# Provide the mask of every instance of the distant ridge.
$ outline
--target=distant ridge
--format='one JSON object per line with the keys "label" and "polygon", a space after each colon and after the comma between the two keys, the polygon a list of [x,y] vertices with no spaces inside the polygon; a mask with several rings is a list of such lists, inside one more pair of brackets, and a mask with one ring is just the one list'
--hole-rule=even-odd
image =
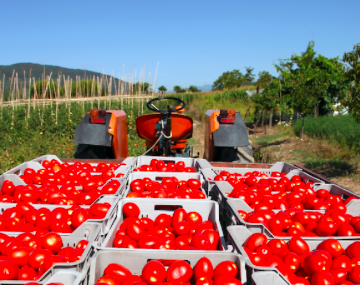
{"label": "distant ridge", "polygon": [[[58,66],[50,65],[44,65],[32,63],[18,63],[10,65],[0,65],[0,80],[2,80],[4,73],[6,78],[5,85],[5,93],[9,91],[10,87],[10,82],[12,75],[14,69],[16,74],[18,73],[19,82],[23,82],[24,78],[24,69],[27,83],[28,84],[29,80],[30,70],[31,68],[31,77],[36,79],[36,81],[41,80],[44,72],[44,66],[45,70],[46,76],[49,76],[52,72],[52,78],[55,82],[59,74],[65,75],[67,79],[68,75],[75,83],[76,79],[76,76],[81,76],[82,79],[84,79],[84,75],[90,79],[91,79],[95,76],[100,76],[104,75],[98,72],[81,69],[72,69]],[[119,78],[113,77],[117,80]]]}

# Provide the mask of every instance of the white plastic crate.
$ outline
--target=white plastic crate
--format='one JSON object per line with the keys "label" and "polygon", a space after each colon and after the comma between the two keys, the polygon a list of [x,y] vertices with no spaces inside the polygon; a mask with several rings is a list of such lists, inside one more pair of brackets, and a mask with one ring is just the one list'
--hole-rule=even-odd
{"label": "white plastic crate", "polygon": [[[101,235],[107,234],[110,230],[111,226],[115,220],[118,214],[118,209],[119,205],[120,197],[111,195],[102,195],[93,203],[107,203],[111,204],[111,206],[105,217],[101,219],[88,219],[87,222],[91,222],[99,224],[101,227]],[[41,204],[31,204],[35,209],[46,208],[51,211],[57,208],[69,209],[73,206],[69,205],[63,205]],[[7,209],[16,207],[17,203],[0,203],[0,212],[1,214]],[[20,232],[16,232],[4,231],[5,234],[20,234]],[[73,233],[58,233],[62,236],[71,236]],[[89,209],[92,205],[81,205],[82,208]]]}
{"label": "white plastic crate", "polygon": [[[103,273],[105,269],[109,264],[114,263],[120,264],[124,266],[134,274],[141,275],[143,267],[145,266],[148,261],[161,259],[162,260],[184,260],[188,262],[192,268],[193,268],[200,259],[204,257],[204,253],[197,251],[189,251],[185,252],[181,251],[156,251],[146,250],[142,251],[134,250],[130,251],[120,250],[110,250],[97,251],[91,260],[89,284],[95,284],[98,279],[103,276]],[[245,261],[241,255],[232,253],[216,252],[206,252],[206,257],[211,261],[214,268],[220,263],[224,261],[231,261],[235,263],[239,270],[238,274],[236,278],[241,281],[243,285],[247,284],[247,278],[245,270]]]}
{"label": "white plastic crate", "polygon": [[[51,279],[53,283],[54,282],[60,282],[65,281],[64,285],[71,284],[76,285],[82,283],[86,276],[88,272],[90,265],[90,259],[94,252],[94,244],[98,243],[100,239],[100,225],[97,223],[86,222],[81,225],[72,233],[68,236],[62,236],[63,243],[63,247],[67,247],[69,246],[74,247],[82,240],[87,240],[89,243],[81,257],[78,261],[70,263],[58,263],[54,265],[39,278],[36,282],[40,284],[49,284]],[[16,280],[12,281],[3,281],[2,279],[1,284],[26,284],[32,282],[28,280],[20,281]],[[5,233],[9,236],[17,236],[18,234],[7,232]],[[68,274],[68,277],[64,277],[64,273],[65,269]],[[72,274],[76,272],[81,274]],[[58,279],[54,279],[56,275]]]}
{"label": "white plastic crate", "polygon": [[[267,267],[257,266],[253,265],[243,247],[243,245],[247,238],[253,234],[246,227],[242,226],[230,226],[227,228],[229,235],[229,240],[233,246],[235,251],[241,254],[245,258],[248,278],[256,271],[275,271],[279,274],[281,274],[276,268],[272,267]],[[358,240],[359,239],[348,240],[350,239],[339,239],[336,237],[319,238],[321,237],[309,240],[306,240],[307,244],[309,245],[310,251],[315,250],[320,243],[326,239],[331,238],[336,238],[340,243],[345,250],[349,245]],[[282,239],[286,241],[283,237],[277,239]],[[268,238],[268,241],[272,239],[273,238]],[[291,283],[286,283],[289,284]]]}
{"label": "white plastic crate", "polygon": [[279,272],[271,271],[257,271],[259,272],[254,272],[252,275],[252,284],[257,285],[290,285],[290,283],[285,279],[283,275],[278,273]]}
{"label": "white plastic crate", "polygon": [[199,169],[207,168],[211,168],[212,167],[210,163],[207,160],[203,159],[188,158],[176,157],[172,157],[152,156],[139,156],[138,158],[137,156],[135,167],[139,167],[143,165],[150,165],[150,163],[152,159],[156,159],[160,161],[162,161],[166,164],[170,162],[175,164],[180,161],[184,161],[185,167],[192,167],[197,171],[199,171]]}
{"label": "white plastic crate", "polygon": [[[218,246],[218,250],[227,250],[227,246],[225,241],[224,236],[219,220],[219,215],[218,206],[215,202],[207,200],[200,203],[196,200],[188,199],[189,200],[177,199],[146,199],[129,198],[120,200],[117,218],[113,226],[103,242],[97,249],[105,249],[112,248],[113,242],[116,236],[116,232],[119,230],[120,226],[124,220],[124,217],[122,213],[122,209],[123,205],[129,202],[135,203],[140,208],[140,217],[147,217],[155,220],[158,215],[163,214],[167,214],[172,215],[178,206],[182,208],[187,212],[197,212],[203,217],[203,221],[208,220],[212,222],[215,231],[217,231],[220,237]],[[136,249],[143,251],[146,249]],[[170,211],[169,208],[173,208]],[[125,248],[120,250],[126,250]],[[173,206],[175,207],[168,207]]]}
{"label": "white plastic crate", "polygon": [[[154,181],[157,181],[161,183],[162,179],[168,177],[175,177],[179,180],[198,179],[201,183],[203,186],[204,182],[203,176],[199,173],[192,173],[170,172],[142,172],[138,171],[140,172],[132,172],[129,176],[128,181],[128,185],[126,190],[122,196],[124,199],[131,192],[130,187],[131,182],[137,179],[141,179],[148,178]],[[201,191],[207,196],[205,190],[202,185]]]}

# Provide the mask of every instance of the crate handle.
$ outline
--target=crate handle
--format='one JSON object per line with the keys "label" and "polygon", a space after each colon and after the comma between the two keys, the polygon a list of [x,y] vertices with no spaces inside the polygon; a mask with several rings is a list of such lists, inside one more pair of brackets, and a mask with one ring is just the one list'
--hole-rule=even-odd
{"label": "crate handle", "polygon": [[88,229],[86,229],[84,233],[84,238],[87,240],[90,235],[90,230]]}
{"label": "crate handle", "polygon": [[154,210],[165,211],[171,211],[173,212],[178,209],[183,208],[183,206],[181,205],[154,205]]}
{"label": "crate handle", "polygon": [[174,259],[148,259],[147,262],[154,261],[159,261],[161,263],[165,266],[169,266],[173,263],[177,261],[181,261],[180,260],[187,262],[190,266],[191,264],[191,262],[189,260],[179,259],[178,260]]}

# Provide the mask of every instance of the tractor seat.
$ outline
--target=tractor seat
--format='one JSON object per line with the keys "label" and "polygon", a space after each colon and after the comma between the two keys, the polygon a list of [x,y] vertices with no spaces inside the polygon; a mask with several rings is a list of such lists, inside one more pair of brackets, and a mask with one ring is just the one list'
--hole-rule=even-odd
{"label": "tractor seat", "polygon": [[[146,140],[148,145],[153,145],[156,141],[159,138],[154,136],[157,131],[155,127],[159,120],[161,119],[162,115],[158,113],[151,113],[153,114],[148,114],[138,117],[136,121],[136,125],[137,133],[139,137]],[[188,139],[192,137],[193,125],[193,121],[191,117],[185,115],[174,113],[171,120],[172,130],[172,141],[177,142]]]}

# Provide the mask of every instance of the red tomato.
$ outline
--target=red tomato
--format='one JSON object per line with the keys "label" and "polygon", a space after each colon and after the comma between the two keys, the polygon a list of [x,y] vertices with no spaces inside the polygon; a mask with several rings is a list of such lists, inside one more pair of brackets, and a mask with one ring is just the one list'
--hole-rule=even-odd
{"label": "red tomato", "polygon": [[282,258],[283,256],[289,252],[289,250],[287,245],[284,240],[278,239],[271,239],[267,244],[267,245],[271,250],[273,254],[278,256]]}
{"label": "red tomato", "polygon": [[188,235],[190,233],[191,229],[191,228],[190,224],[186,221],[180,221],[182,222],[178,222],[173,228],[173,233],[178,236],[184,235]]}
{"label": "red tomato", "polygon": [[119,264],[111,263],[105,268],[104,273],[106,275],[113,277],[117,283],[121,284],[124,280],[127,277],[132,275],[132,273],[125,267]]}
{"label": "red tomato", "polygon": [[251,252],[252,251],[257,247],[261,245],[265,245],[267,242],[267,238],[264,234],[260,233],[254,233],[256,234],[252,234],[244,243],[244,247],[248,248]]}
{"label": "red tomato", "polygon": [[36,270],[38,270],[42,265],[45,259],[49,256],[53,255],[53,252],[47,249],[43,249],[39,248],[40,249],[36,249],[30,253],[28,260],[28,264],[33,268]]}
{"label": "red tomato", "polygon": [[[100,284],[102,285],[106,284],[111,285],[117,285],[119,284],[114,277],[105,275],[105,276],[100,277],[96,282],[96,284]],[[130,285],[134,284],[133,283],[133,282],[131,283],[127,283]],[[141,280],[141,279],[139,276],[138,278]]]}
{"label": "red tomato", "polygon": [[166,270],[164,266],[161,262],[157,261],[150,261],[143,267],[142,274],[142,278],[146,283],[150,285],[153,284],[158,284],[164,281],[166,277]]}
{"label": "red tomato", "polygon": [[349,273],[347,269],[340,267],[339,268],[335,268],[330,270],[330,272],[332,276],[334,279],[334,283],[336,284],[347,279],[348,273]]}
{"label": "red tomato", "polygon": [[330,272],[326,272],[322,271],[323,272],[318,272],[314,274],[311,278],[311,285],[334,285],[334,279],[331,274]]}
{"label": "red tomato", "polygon": [[27,265],[25,265],[20,269],[18,277],[18,280],[35,280],[36,275],[37,277],[37,272],[31,267]]}
{"label": "red tomato", "polygon": [[71,254],[70,261],[71,262],[75,262],[81,259],[82,254],[84,253],[84,249],[78,248],[80,249],[75,249],[75,251]]}
{"label": "red tomato", "polygon": [[271,257],[267,258],[265,262],[259,263],[259,266],[271,267],[275,267],[279,265],[283,265],[284,263],[282,259],[279,256],[273,255]]}
{"label": "red tomato", "polygon": [[254,252],[249,252],[248,255],[249,258],[253,265],[254,264],[256,266],[264,266],[265,260],[262,255],[259,254]]}
{"label": "red tomato", "polygon": [[306,274],[311,275],[316,274],[314,273],[324,270],[326,267],[328,271],[331,268],[327,268],[327,259],[323,256],[319,254],[311,254],[307,256],[306,256],[304,260],[302,265],[304,270]]}
{"label": "red tomato", "polygon": [[332,269],[339,267],[341,267],[347,269],[349,272],[352,268],[349,256],[341,255],[333,259],[332,264]]}
{"label": "red tomato", "polygon": [[167,228],[171,226],[171,222],[172,218],[170,215],[164,214],[159,214],[161,215],[157,216],[154,222],[154,225],[157,226],[162,226]]}
{"label": "red tomato", "polygon": [[87,240],[82,240],[76,245],[76,249],[86,249],[86,248],[89,243]]}
{"label": "red tomato", "polygon": [[212,263],[208,258],[204,257],[198,261],[194,267],[194,276],[195,280],[202,278],[206,278],[210,281],[213,277],[213,267]]}
{"label": "red tomato", "polygon": [[202,223],[202,217],[199,213],[195,212],[191,212],[187,213],[187,214],[185,218],[185,222],[186,220],[190,225],[192,227],[196,227],[200,224]]}
{"label": "red tomato", "polygon": [[130,221],[127,226],[125,231],[127,236],[136,241],[139,241],[145,234],[145,229],[141,226],[143,225],[138,224],[137,221]]}
{"label": "red tomato", "polygon": [[111,206],[104,203],[96,203],[92,204],[89,211],[91,215],[103,218],[105,217]]}
{"label": "red tomato", "polygon": [[[317,246],[317,249],[321,249],[326,251],[330,253],[333,258],[334,258],[343,254],[344,252],[344,250],[339,242],[335,239],[327,239],[323,241]],[[347,253],[349,256],[351,258],[348,252]],[[351,245],[347,248],[349,249],[349,248]],[[351,251],[350,249],[349,251]]]}
{"label": "red tomato", "polygon": [[123,213],[126,217],[137,217],[140,215],[140,211],[139,207],[136,204],[129,202],[125,204],[124,204],[122,209]]}
{"label": "red tomato", "polygon": [[66,260],[64,261],[69,262],[71,261],[71,257],[75,250],[75,248],[71,247],[65,247],[63,248],[59,251],[57,255],[61,256]]}
{"label": "red tomato", "polygon": [[360,243],[359,241],[355,241],[357,242],[354,242],[347,247],[346,252],[346,253],[351,259],[354,258],[360,257],[360,251],[359,253],[360,247]]}
{"label": "red tomato", "polygon": [[160,238],[159,238],[155,236],[145,235],[145,236],[141,238],[138,242],[138,244],[139,248],[143,248],[148,249],[152,248],[155,244],[161,241]]}
{"label": "red tomato", "polygon": [[236,264],[230,261],[223,261],[216,266],[213,273],[213,277],[214,279],[219,276],[223,275],[231,277],[236,277],[238,272],[238,269]]}
{"label": "red tomato", "polygon": [[181,283],[188,282],[192,276],[193,275],[193,271],[191,267],[186,261],[180,260],[171,264],[167,270],[166,278],[170,283],[179,284]]}
{"label": "red tomato", "polygon": [[9,261],[5,260],[0,260],[0,280],[16,280],[18,277],[19,273],[19,269],[16,265]]}
{"label": "red tomato", "polygon": [[47,249],[51,251],[56,254],[57,253],[61,250],[63,244],[62,239],[60,235],[56,233],[51,232],[46,234],[42,237],[41,242],[42,248]]}
{"label": "red tomato", "polygon": [[54,264],[59,263],[64,263],[65,261],[65,260],[62,256],[56,255],[50,255],[52,256],[48,256],[44,261],[43,266],[44,273],[45,272],[53,266]]}
{"label": "red tomato", "polygon": [[7,260],[13,263],[19,267],[23,267],[23,266],[28,264],[28,262],[29,256],[32,250],[33,249],[28,248],[24,248],[18,247],[20,248],[15,248],[9,251],[9,252],[7,255]]}
{"label": "red tomato", "polygon": [[288,243],[288,247],[290,251],[295,253],[298,255],[306,254],[310,252],[310,250],[308,244],[307,245],[306,241],[299,237],[293,237]]}
{"label": "red tomato", "polygon": [[283,261],[285,265],[287,265],[290,269],[291,271],[295,273],[298,270],[301,263],[301,261],[300,256],[293,252],[289,252],[283,257]]}
{"label": "red tomato", "polygon": [[78,208],[74,210],[71,216],[71,225],[75,228],[77,228],[88,219],[89,216],[87,210],[82,208]]}
{"label": "red tomato", "polygon": [[215,278],[214,281],[213,285],[225,285],[223,284],[230,285],[242,285],[242,283],[237,279],[233,277],[227,276],[219,276]]}

